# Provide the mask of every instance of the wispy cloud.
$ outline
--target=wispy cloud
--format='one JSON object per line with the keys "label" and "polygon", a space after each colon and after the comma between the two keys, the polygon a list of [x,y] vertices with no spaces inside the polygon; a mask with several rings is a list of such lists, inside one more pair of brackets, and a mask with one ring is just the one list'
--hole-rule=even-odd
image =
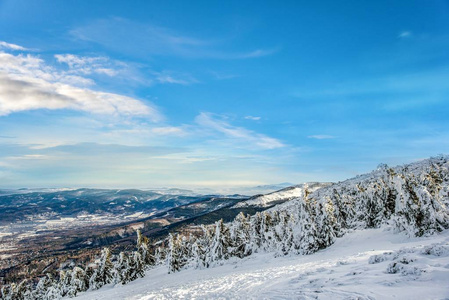
{"label": "wispy cloud", "polygon": [[104,74],[109,76],[113,76],[117,75],[118,71],[112,67],[112,62],[106,57],[91,57],[79,56],[71,54],[59,54],[54,56],[58,62],[67,64],[70,70],[70,72],[74,73],[85,74],[85,75],[95,73],[100,74]]}
{"label": "wispy cloud", "polygon": [[147,70],[146,67],[144,72],[138,69],[143,66],[139,64],[127,63],[109,58],[104,56],[80,56],[72,54],[58,54],[54,56],[58,62],[67,65],[68,69],[66,73],[70,74],[84,76],[93,74],[94,75],[105,75],[110,77],[114,77],[115,80],[123,80],[127,82],[132,81],[148,86],[154,84],[173,84],[188,85],[200,82],[190,74],[166,70],[160,71]]}
{"label": "wispy cloud", "polygon": [[170,126],[166,126],[164,127],[156,127],[151,129],[151,132],[156,134],[159,135],[167,135],[180,136],[184,136],[188,134],[183,128],[179,127]]}
{"label": "wispy cloud", "polygon": [[251,120],[256,121],[261,120],[261,117],[257,116],[245,116],[244,118],[248,120]]}
{"label": "wispy cloud", "polygon": [[412,32],[410,31],[403,31],[399,33],[398,36],[398,37],[403,39],[404,38],[408,38],[412,37]]}
{"label": "wispy cloud", "polygon": [[163,71],[165,72],[154,72],[155,78],[156,81],[162,84],[174,84],[189,85],[194,83],[198,83],[199,81],[190,75],[188,74],[182,74],[175,72]]}
{"label": "wispy cloud", "polygon": [[320,139],[318,140],[327,139],[333,139],[337,137],[330,135],[311,135],[309,136],[308,137],[308,138],[315,139]]}
{"label": "wispy cloud", "polygon": [[239,54],[241,55],[236,55],[236,58],[242,58],[240,59],[251,58],[255,58],[267,56],[271,55],[279,51],[278,47],[274,49],[258,49],[247,53]]}
{"label": "wispy cloud", "polygon": [[[16,112],[39,109],[66,109],[75,110],[98,114],[144,116],[155,122],[159,121],[163,118],[160,112],[152,105],[137,99],[118,94],[94,90],[88,87],[96,84],[92,79],[58,70],[45,63],[44,59],[28,54],[21,54],[15,55],[8,53],[0,52],[0,115],[6,115]],[[88,61],[79,58],[75,63],[76,57],[66,58],[73,67],[82,65],[88,69]]]}
{"label": "wispy cloud", "polygon": [[251,147],[259,148],[264,149],[273,149],[280,148],[285,146],[282,142],[277,139],[249,130],[245,128],[234,126],[230,124],[222,118],[220,116],[209,113],[203,112],[195,118],[196,123],[206,129],[212,130],[218,132],[222,134],[228,138],[234,139],[240,142],[243,142]]}
{"label": "wispy cloud", "polygon": [[146,23],[141,23],[122,18],[114,17],[106,19],[100,19],[82,26],[72,29],[69,33],[77,39],[101,45],[107,48],[133,56],[146,57],[154,55],[167,56],[176,56],[197,58],[230,59],[243,59],[256,58],[271,55],[279,50],[277,49],[250,49],[246,51],[225,51],[220,48],[224,43],[232,43],[232,40],[214,39],[205,39],[197,37],[168,28]]}
{"label": "wispy cloud", "polygon": [[4,42],[6,41],[0,41],[0,50],[4,49],[6,50],[21,51],[25,51],[30,50],[26,48],[15,44]]}

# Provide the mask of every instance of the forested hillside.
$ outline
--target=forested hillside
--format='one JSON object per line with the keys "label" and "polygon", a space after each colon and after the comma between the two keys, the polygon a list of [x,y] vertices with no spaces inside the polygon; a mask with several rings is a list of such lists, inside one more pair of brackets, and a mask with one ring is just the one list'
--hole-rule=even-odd
{"label": "forested hillside", "polygon": [[208,268],[218,264],[223,264],[232,257],[242,258],[257,252],[271,252],[276,256],[291,254],[310,254],[330,246],[338,238],[353,230],[379,227],[384,226],[398,232],[403,232],[412,237],[435,234],[449,228],[449,156],[441,156],[411,164],[392,168],[381,164],[376,171],[341,182],[325,186],[313,191],[304,185],[297,197],[263,212],[259,212],[251,216],[240,213],[232,222],[226,223],[219,221],[210,226],[201,226],[186,233],[173,233],[165,240],[152,243],[139,233],[136,250],[113,255],[106,247],[101,256],[95,263],[87,266],[76,266],[70,270],[64,270],[56,277],[49,275],[41,279],[35,288],[27,281],[2,288],[2,299],[58,299],[64,296],[73,297],[80,292],[92,289],[98,289],[107,284],[114,283],[125,284],[142,276],[156,265],[165,264],[169,273],[181,271],[186,268]]}

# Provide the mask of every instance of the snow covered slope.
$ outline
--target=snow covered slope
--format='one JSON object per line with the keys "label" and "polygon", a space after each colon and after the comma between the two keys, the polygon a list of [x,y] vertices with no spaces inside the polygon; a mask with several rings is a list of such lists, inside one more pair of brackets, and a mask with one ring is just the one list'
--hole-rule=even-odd
{"label": "snow covered slope", "polygon": [[290,256],[274,258],[272,253],[257,254],[246,258],[233,260],[225,265],[207,269],[190,269],[169,275],[165,266],[148,271],[146,276],[126,285],[108,285],[99,290],[82,293],[78,300],[149,299],[445,299],[449,298],[449,230],[433,237],[412,238],[380,229],[356,230],[337,240],[334,245],[311,255],[303,256]]}
{"label": "snow covered slope", "polygon": [[[58,278],[43,277],[34,291],[21,291],[24,285],[11,286],[12,293],[36,295],[38,299],[52,300],[62,296],[79,294],[87,290],[86,299],[141,299],[204,298],[277,298],[311,298],[382,299],[394,297],[420,299],[449,297],[449,157],[440,156],[412,164],[390,168],[385,165],[368,174],[316,189],[311,188],[307,185],[285,192],[282,197],[273,195],[258,201],[259,206],[290,196],[291,200],[250,216],[241,213],[232,221],[226,224],[221,219],[213,225],[195,228],[195,234],[188,231],[169,234],[168,238],[155,249],[139,234],[136,250],[115,255],[105,248],[101,257],[91,266],[69,270],[62,270]],[[118,287],[110,290],[112,282]]]}
{"label": "snow covered slope", "polygon": [[314,191],[319,188],[331,185],[331,183],[322,183],[312,182],[310,183],[306,183],[290,187],[277,191],[264,195],[259,195],[252,197],[245,201],[240,202],[235,205],[234,204],[234,208],[239,208],[243,207],[252,206],[266,207],[270,206],[291,200],[299,197],[302,195],[304,188],[308,188],[310,191]]}

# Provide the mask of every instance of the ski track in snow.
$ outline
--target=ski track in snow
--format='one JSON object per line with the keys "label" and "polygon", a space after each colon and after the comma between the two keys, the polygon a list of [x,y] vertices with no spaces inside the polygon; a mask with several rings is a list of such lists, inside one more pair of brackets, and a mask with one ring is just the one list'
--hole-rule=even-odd
{"label": "ski track in snow", "polygon": [[[256,254],[241,260],[237,258],[227,261],[224,265],[202,270],[189,269],[169,275],[165,266],[150,270],[145,277],[124,285],[108,285],[99,290],[82,293],[77,299],[102,300],[122,299],[137,300],[160,299],[449,299],[449,229],[439,235],[420,238],[409,238],[403,235],[380,229],[356,230],[336,240],[335,245],[311,255],[303,256],[292,256],[274,258],[273,253]],[[440,243],[444,251],[438,255],[422,253],[423,247]],[[386,268],[395,263],[402,269],[395,274],[388,273]],[[370,257],[376,255],[381,257],[380,262],[370,263]]]}

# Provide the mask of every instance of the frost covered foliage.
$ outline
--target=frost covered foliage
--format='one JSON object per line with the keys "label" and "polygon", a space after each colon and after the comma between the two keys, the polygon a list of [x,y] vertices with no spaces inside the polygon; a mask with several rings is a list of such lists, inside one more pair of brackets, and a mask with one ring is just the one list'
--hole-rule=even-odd
{"label": "frost covered foliage", "polygon": [[[429,235],[449,228],[449,157],[443,156],[408,165],[392,168],[382,165],[375,171],[369,174],[323,187],[312,192],[305,184],[297,198],[263,212],[259,212],[252,216],[246,216],[241,213],[231,222],[226,224],[221,220],[210,226],[201,226],[202,234],[170,234],[165,242],[159,247],[151,247],[147,239],[138,232],[137,250],[113,256],[106,247],[95,265],[61,272],[57,279],[49,275],[41,279],[34,289],[25,282],[5,287],[1,291],[1,299],[58,299],[64,296],[72,297],[83,291],[99,288],[107,284],[125,283],[144,276],[145,272],[155,265],[166,264],[169,273],[177,272],[184,268],[207,268],[233,258],[242,258],[257,252],[272,252],[277,255],[298,254],[311,254],[332,244],[336,238],[344,235],[346,231],[351,229],[374,228],[387,225],[398,231],[402,231],[411,236]],[[400,259],[394,258],[385,271],[390,274],[403,273],[419,274],[419,270],[407,266],[414,261],[405,256]],[[422,250],[430,255],[446,255],[447,249],[445,245]],[[380,263],[390,259],[390,254],[380,256],[372,256],[370,263]]]}
{"label": "frost covered foliage", "polygon": [[391,223],[396,231],[404,231],[411,236],[420,236],[437,232],[449,227],[449,166],[448,157],[442,156],[416,163],[394,168],[389,168],[383,164],[377,171],[320,189],[304,199],[313,203],[315,207],[327,206],[328,218],[334,228],[337,235],[347,228],[361,228],[378,227],[384,223]]}
{"label": "frost covered foliage", "polygon": [[95,263],[87,265],[85,268],[75,267],[71,270],[61,270],[57,277],[48,274],[40,279],[36,286],[25,280],[19,284],[12,284],[9,286],[4,286],[0,291],[0,299],[9,300],[49,300],[60,299],[64,297],[75,297],[78,293],[90,290],[96,290],[107,284],[115,284],[120,283],[125,284],[145,275],[145,271],[155,264],[155,254],[150,249],[150,244],[149,240],[138,232],[136,251],[126,252],[122,252],[118,255],[113,255],[107,247],[103,249],[100,256]]}
{"label": "frost covered foliage", "polygon": [[425,247],[421,246],[401,249],[393,252],[388,252],[378,255],[371,256],[369,259],[369,264],[386,264],[385,273],[388,274],[398,274],[402,276],[409,276],[411,275],[416,277],[420,276],[423,272],[427,272],[430,267],[427,258],[429,256],[436,256],[445,257],[449,256],[449,244],[445,242],[430,245]]}
{"label": "frost covered foliage", "polygon": [[[256,252],[273,252],[278,255],[295,254],[310,254],[327,247],[333,243],[336,237],[342,236],[349,229],[376,228],[386,224],[396,231],[402,231],[411,236],[429,235],[449,228],[449,164],[448,157],[441,156],[416,163],[393,168],[382,165],[374,172],[335,184],[310,192],[306,185],[297,198],[264,212],[259,212],[252,216],[238,215],[233,222],[226,224],[219,220],[213,227],[203,227],[203,234],[189,243],[185,237],[171,236],[173,240],[184,240],[185,242],[170,242],[167,251],[169,259],[167,263],[169,272],[177,271],[184,267],[208,267],[214,264],[219,264],[231,257],[244,257]],[[183,253],[182,260],[177,260],[178,253]]]}

